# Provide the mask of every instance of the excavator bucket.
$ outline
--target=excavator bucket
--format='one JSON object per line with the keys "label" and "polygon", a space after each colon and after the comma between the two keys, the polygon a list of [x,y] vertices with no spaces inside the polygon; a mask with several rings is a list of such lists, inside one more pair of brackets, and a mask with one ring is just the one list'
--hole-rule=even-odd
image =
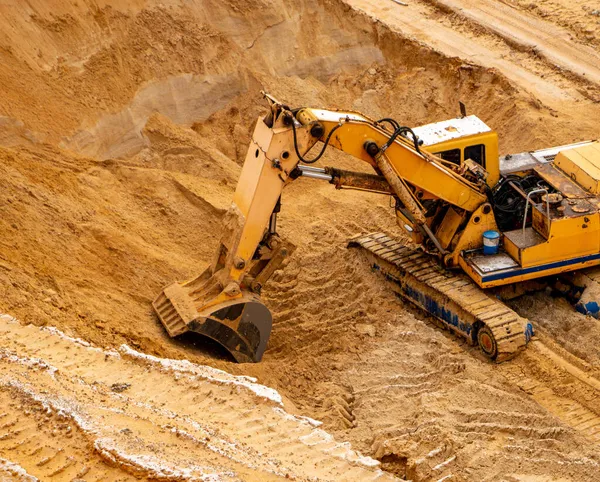
{"label": "excavator bucket", "polygon": [[190,331],[209,337],[227,349],[237,362],[259,362],[263,356],[272,327],[272,315],[256,294],[242,291],[241,297],[213,304],[207,303],[197,295],[196,280],[187,283],[176,283],[165,288],[153,303],[157,315],[171,337],[177,336]]}

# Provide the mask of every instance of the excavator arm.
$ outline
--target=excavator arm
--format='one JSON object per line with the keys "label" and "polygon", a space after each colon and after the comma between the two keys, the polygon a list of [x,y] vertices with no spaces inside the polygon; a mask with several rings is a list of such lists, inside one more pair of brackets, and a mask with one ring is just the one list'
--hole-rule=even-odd
{"label": "excavator arm", "polygon": [[[276,231],[276,220],[283,188],[301,176],[316,177],[329,180],[339,188],[354,188],[395,196],[398,215],[423,236],[440,256],[446,255],[449,243],[438,240],[436,233],[445,233],[443,225],[449,208],[460,214],[463,223],[486,202],[484,174],[476,169],[461,170],[420,149],[418,140],[411,130],[391,120],[375,121],[358,113],[305,108],[291,109],[264,93],[270,105],[270,113],[257,121],[231,206],[223,219],[223,232],[213,263],[195,279],[167,286],[153,303],[154,308],[170,336],[176,336],[188,331],[193,331],[212,338],[226,348],[238,362],[258,362],[262,357],[271,331],[272,316],[259,299],[262,286],[294,248],[279,237]],[[320,169],[308,165],[319,159],[329,145],[371,165],[376,174],[342,171],[334,168]],[[315,158],[307,159],[307,154],[321,140],[322,146]],[[453,234],[459,231],[460,223],[453,222]]]}

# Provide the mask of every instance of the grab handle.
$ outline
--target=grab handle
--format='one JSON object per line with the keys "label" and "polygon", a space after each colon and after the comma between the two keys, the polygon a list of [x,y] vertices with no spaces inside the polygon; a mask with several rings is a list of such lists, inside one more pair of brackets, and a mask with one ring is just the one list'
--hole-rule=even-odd
{"label": "grab handle", "polygon": [[531,196],[535,194],[544,193],[546,194],[546,212],[548,220],[548,223],[550,223],[550,211],[549,204],[548,193],[547,189],[541,188],[542,189],[537,189],[530,191],[527,195],[524,215],[522,231],[523,233],[525,230],[529,204]]}

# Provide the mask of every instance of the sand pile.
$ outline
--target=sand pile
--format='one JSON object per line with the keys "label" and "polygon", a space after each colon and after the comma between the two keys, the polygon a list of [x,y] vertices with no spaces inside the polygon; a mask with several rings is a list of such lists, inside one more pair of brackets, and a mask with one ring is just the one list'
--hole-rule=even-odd
{"label": "sand pile", "polygon": [[[237,365],[217,346],[191,336],[171,341],[152,313],[150,302],[165,284],[198,274],[211,259],[219,235],[220,217],[229,204],[255,120],[265,109],[258,92],[262,88],[291,104],[358,109],[373,117],[392,116],[411,126],[457,115],[459,99],[501,134],[501,151],[516,151],[598,137],[596,103],[549,107],[495,70],[440,53],[337,0],[220,2],[140,1],[87,3],[63,0],[0,4],[0,172],[3,182],[0,223],[0,309],[36,325],[50,325],[101,346],[115,349],[124,344],[142,353],[203,363],[239,375],[251,375],[280,392],[289,412],[323,420],[325,429],[381,462],[391,473],[419,480],[539,477],[570,477],[589,481],[597,468],[592,440],[571,421],[580,408],[593,417],[600,413],[592,393],[537,355],[508,369],[490,366],[469,348],[440,332],[417,312],[395,299],[359,256],[345,249],[345,239],[360,232],[396,229],[387,198],[354,192],[339,192],[315,181],[301,180],[284,192],[279,233],[298,246],[288,265],[264,289],[264,300],[274,312],[275,324],[263,364]],[[556,395],[546,407],[535,402],[545,398],[518,385],[521,376]],[[338,154],[327,155],[322,164],[347,168],[364,168]],[[555,311],[548,298],[538,297],[530,316]],[[546,329],[561,342],[571,337],[566,324]],[[587,352],[586,364],[596,364],[600,354]],[[591,340],[599,335],[596,325],[589,327]],[[578,407],[561,412],[567,401]]]}
{"label": "sand pile", "polygon": [[[378,462],[353,451],[319,428],[320,422],[287,413],[277,392],[248,377],[236,377],[222,371],[188,362],[149,356],[124,345],[115,350],[102,350],[84,341],[67,336],[57,329],[18,325],[18,321],[3,314],[0,318],[0,328],[5,342],[0,355],[0,398],[10,393],[12,401],[3,400],[2,430],[7,430],[0,440],[0,449],[4,455],[18,458],[22,470],[43,480],[58,476],[63,480],[128,480],[138,478],[149,480],[315,480],[395,480],[378,468]],[[95,455],[91,460],[82,458],[79,444],[93,446]],[[68,442],[62,447],[51,438],[58,436]],[[37,434],[32,429],[37,421],[44,428]],[[16,467],[4,467],[6,473],[16,472]]]}

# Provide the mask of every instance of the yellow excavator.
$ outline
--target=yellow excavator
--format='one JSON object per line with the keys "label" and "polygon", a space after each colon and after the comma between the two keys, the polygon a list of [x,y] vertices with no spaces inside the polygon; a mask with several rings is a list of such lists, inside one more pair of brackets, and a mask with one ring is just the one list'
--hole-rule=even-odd
{"label": "yellow excavator", "polygon": [[[392,197],[399,225],[414,243],[403,241],[382,233],[363,234],[349,241],[349,247],[359,248],[389,280],[397,293],[439,320],[444,325],[478,346],[488,358],[498,361],[508,360],[524,348],[533,335],[533,326],[501,301],[547,286],[568,296],[582,313],[598,316],[600,292],[600,249],[600,142],[586,142],[499,158],[497,134],[474,115],[462,117],[411,129],[390,118],[374,120],[356,112],[289,107],[263,92],[271,108],[266,117],[258,119],[231,206],[223,219],[223,233],[212,265],[194,279],[166,287],[152,305],[171,337],[191,330],[211,338],[226,348],[238,362],[260,362],[271,332],[272,315],[260,299],[261,289],[293,249],[276,232],[282,188],[303,177],[325,180],[341,189],[359,189]],[[313,166],[331,146],[371,165],[374,174]],[[320,141],[319,154],[309,159],[307,154]]]}

